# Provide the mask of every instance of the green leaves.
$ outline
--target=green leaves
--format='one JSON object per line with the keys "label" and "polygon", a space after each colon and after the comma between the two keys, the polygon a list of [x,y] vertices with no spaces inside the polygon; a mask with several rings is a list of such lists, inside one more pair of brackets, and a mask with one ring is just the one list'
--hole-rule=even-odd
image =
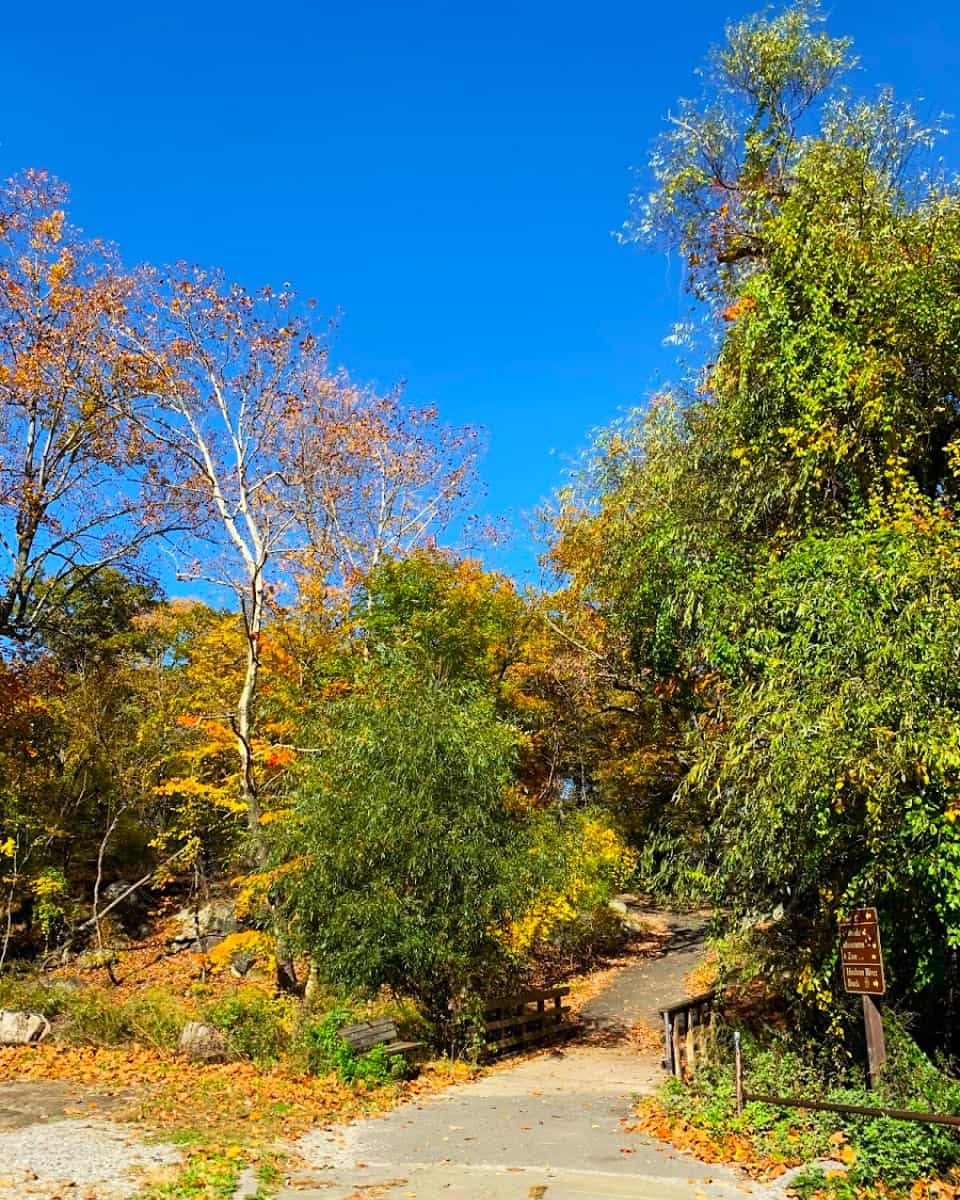
{"label": "green leaves", "polygon": [[303,866],[288,894],[302,944],[331,983],[372,992],[384,984],[422,1000],[436,1018],[444,1016],[447,999],[496,968],[504,956],[496,934],[524,889],[531,868],[524,852],[524,820],[504,804],[516,757],[517,733],[494,715],[492,702],[467,685],[445,683],[405,667],[380,664],[359,679],[353,694],[329,713],[323,752],[295,801],[295,847]]}
{"label": "green leaves", "polygon": [[802,146],[801,123],[809,111],[853,63],[848,54],[849,39],[833,38],[821,29],[823,18],[815,1],[793,4],[779,15],[762,14],[727,26],[725,45],[712,50],[705,73],[707,84],[704,102],[682,101],[652,155],[653,188],[638,189],[630,199],[634,215],[623,228],[626,241],[664,237],[679,248],[690,264],[692,289],[702,297],[722,295],[763,255],[764,226],[791,188],[794,169]]}

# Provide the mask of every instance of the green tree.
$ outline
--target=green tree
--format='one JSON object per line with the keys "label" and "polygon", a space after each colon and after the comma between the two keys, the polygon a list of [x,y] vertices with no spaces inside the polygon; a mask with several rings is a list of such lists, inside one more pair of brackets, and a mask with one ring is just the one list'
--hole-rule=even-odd
{"label": "green tree", "polygon": [[300,866],[285,888],[300,943],[325,978],[335,985],[372,992],[383,984],[418,999],[437,1023],[447,1019],[447,1002],[462,991],[475,991],[505,967],[505,950],[497,932],[533,892],[526,818],[503,803],[517,758],[518,734],[496,716],[491,701],[466,684],[445,682],[403,664],[387,667],[375,663],[326,717],[322,753],[296,797],[292,841]]}
{"label": "green tree", "polygon": [[[583,503],[568,505],[559,522],[558,556],[585,597],[627,641],[635,675],[683,735],[675,753],[681,783],[667,803],[647,807],[647,866],[662,880],[712,890],[732,919],[783,906],[788,969],[806,997],[819,1003],[835,989],[836,916],[846,904],[875,900],[887,914],[897,986],[915,1002],[919,989],[956,971],[954,797],[957,793],[954,597],[960,326],[960,191],[921,169],[932,134],[886,92],[866,103],[838,88],[850,45],[825,33],[817,7],[801,4],[728,27],[726,44],[712,54],[704,102],[684,106],[653,160],[654,185],[631,226],[635,236],[665,236],[688,257],[693,291],[707,300],[711,350],[691,396],[663,398],[601,438],[585,481]],[[908,938],[892,920],[906,911],[915,917]],[[657,790],[642,783],[636,805]]]}

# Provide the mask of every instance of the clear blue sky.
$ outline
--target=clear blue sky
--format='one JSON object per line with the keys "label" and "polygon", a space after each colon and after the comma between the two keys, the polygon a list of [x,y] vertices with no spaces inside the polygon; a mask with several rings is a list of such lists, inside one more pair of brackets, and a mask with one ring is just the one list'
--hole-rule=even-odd
{"label": "clear blue sky", "polygon": [[[585,444],[588,431],[644,398],[673,368],[661,339],[686,308],[677,263],[618,246],[610,234],[625,218],[631,166],[641,164],[673,99],[696,91],[692,73],[728,18],[753,12],[757,3],[542,3],[287,3],[51,2],[36,8],[18,3],[5,14],[5,118],[0,123],[0,172],[45,166],[73,186],[73,219],[89,232],[115,240],[129,262],[185,259],[219,266],[248,285],[289,281],[328,313],[343,311],[335,354],[361,379],[388,385],[403,377],[413,402],[437,404],[447,420],[482,424],[488,431],[485,511],[513,516],[518,540],[496,560],[521,574],[533,565],[533,551],[521,517],[560,483],[565,462]],[[960,112],[960,9],[944,1],[838,0],[830,9],[832,31],[855,36],[863,85],[889,83],[928,112]],[[956,164],[958,131],[944,149]]]}

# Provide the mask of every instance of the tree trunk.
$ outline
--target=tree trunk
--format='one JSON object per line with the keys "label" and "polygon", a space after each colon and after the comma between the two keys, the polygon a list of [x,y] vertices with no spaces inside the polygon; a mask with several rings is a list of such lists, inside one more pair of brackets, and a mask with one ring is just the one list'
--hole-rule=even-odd
{"label": "tree trunk", "polygon": [[[262,573],[257,565],[251,578],[249,604],[243,608],[247,646],[246,667],[243,686],[237,703],[236,720],[236,733],[241,766],[240,796],[245,809],[253,859],[257,869],[262,872],[269,869],[269,852],[261,820],[262,813],[252,741],[261,659],[260,644],[263,626],[264,602]],[[292,956],[287,946],[283,919],[272,900],[268,900],[274,922],[276,945],[276,985],[279,992],[297,994],[301,991]]]}

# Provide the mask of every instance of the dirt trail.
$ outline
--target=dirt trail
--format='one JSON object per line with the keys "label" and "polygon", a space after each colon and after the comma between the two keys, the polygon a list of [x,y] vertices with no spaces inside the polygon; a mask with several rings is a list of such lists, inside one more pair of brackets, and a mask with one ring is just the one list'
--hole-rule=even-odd
{"label": "dirt trail", "polygon": [[601,1044],[574,1045],[502,1067],[474,1083],[454,1087],[424,1102],[404,1105],[384,1117],[307,1135],[295,1148],[311,1167],[297,1177],[283,1200],[437,1200],[455,1197],[459,1200],[601,1200],[606,1197],[631,1197],[640,1200],[721,1200],[763,1195],[732,1170],[704,1164],[656,1141],[624,1130],[636,1096],[651,1092],[663,1078],[659,1054],[638,1054],[620,1034],[639,1021],[657,1024],[659,1005],[684,996],[683,979],[703,954],[703,921],[686,915],[662,914],[673,934],[662,955],[625,967],[604,991],[583,1007],[584,1018],[604,1035]]}

